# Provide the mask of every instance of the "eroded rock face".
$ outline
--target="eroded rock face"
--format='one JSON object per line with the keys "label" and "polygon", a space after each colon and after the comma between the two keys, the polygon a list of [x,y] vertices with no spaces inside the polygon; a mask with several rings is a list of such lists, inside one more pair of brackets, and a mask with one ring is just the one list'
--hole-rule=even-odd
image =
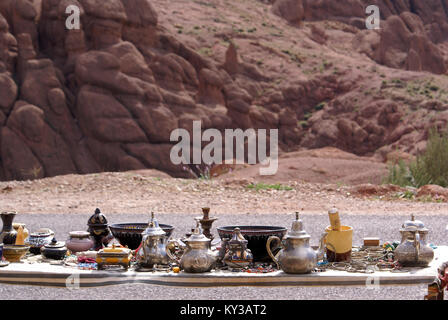
{"label": "eroded rock face", "polygon": [[[204,129],[279,129],[279,147],[289,151],[299,146],[312,147],[335,146],[360,154],[372,153],[379,149],[386,154],[388,144],[399,143],[416,147],[424,138],[414,127],[401,123],[402,106],[386,99],[369,103],[356,113],[350,107],[350,89],[356,85],[356,79],[345,82],[334,76],[318,76],[294,83],[287,83],[267,91],[274,80],[264,75],[262,69],[240,57],[236,45],[230,44],[222,64],[201,55],[158,26],[158,16],[149,0],[1,0],[0,9],[0,179],[31,179],[63,174],[155,168],[180,177],[190,177],[191,173],[182,166],[172,164],[169,157],[174,142],[169,140],[173,129],[182,128],[192,132],[192,121],[201,121]],[[356,36],[357,44],[373,59],[390,67],[437,73],[445,72],[443,58],[436,45],[447,39],[448,27],[442,1],[415,2],[410,0],[382,1],[353,0],[340,2],[329,0],[271,0],[273,13],[283,17],[291,24],[300,27],[303,21],[334,19],[354,25],[353,18],[365,16],[364,5],[377,3],[381,7],[384,23],[383,31]],[[81,30],[68,30],[64,24],[68,14],[65,10],[70,4],[81,8]],[[321,46],[327,42],[328,36],[323,26],[313,25],[309,37]],[[316,107],[320,106],[305,125],[298,123]],[[446,106],[435,103],[425,107],[444,111]],[[441,115],[437,124],[443,126],[448,120],[448,116]]]}
{"label": "eroded rock face", "polygon": [[[335,20],[354,25],[366,32],[364,36],[360,35],[355,43],[355,47],[366,54],[379,63],[393,68],[417,71],[426,71],[437,74],[442,74],[446,72],[446,68],[442,53],[436,44],[448,39],[447,0],[416,1],[406,0],[391,1],[379,0],[374,1],[366,0],[335,1],[329,0],[274,0],[272,7],[272,11],[283,18],[291,24],[299,26],[305,20],[313,21],[322,20]],[[377,34],[369,30],[365,30],[365,25],[364,21],[366,17],[365,8],[369,5],[376,5],[380,8],[382,23],[381,31]],[[323,45],[326,41],[324,32],[313,25],[311,35],[311,39]]]}

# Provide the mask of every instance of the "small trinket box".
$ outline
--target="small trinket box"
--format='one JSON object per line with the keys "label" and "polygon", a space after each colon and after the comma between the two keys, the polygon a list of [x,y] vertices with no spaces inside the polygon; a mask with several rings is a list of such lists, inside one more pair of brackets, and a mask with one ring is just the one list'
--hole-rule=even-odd
{"label": "small trinket box", "polygon": [[375,247],[380,246],[380,239],[376,237],[367,237],[363,239],[364,246],[369,247]]}

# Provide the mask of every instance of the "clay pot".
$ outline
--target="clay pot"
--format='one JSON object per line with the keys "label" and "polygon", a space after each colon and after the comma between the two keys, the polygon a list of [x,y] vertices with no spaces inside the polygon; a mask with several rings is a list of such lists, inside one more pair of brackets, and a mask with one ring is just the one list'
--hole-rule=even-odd
{"label": "clay pot", "polygon": [[26,254],[29,250],[30,246],[20,245],[4,245],[3,250],[3,255],[6,260],[10,262],[20,262],[21,260]]}
{"label": "clay pot", "polygon": [[66,242],[66,245],[67,249],[74,253],[78,252],[87,251],[91,249],[94,245],[94,241],[90,238],[90,234],[89,232],[81,231],[73,231],[69,233],[70,237]]}

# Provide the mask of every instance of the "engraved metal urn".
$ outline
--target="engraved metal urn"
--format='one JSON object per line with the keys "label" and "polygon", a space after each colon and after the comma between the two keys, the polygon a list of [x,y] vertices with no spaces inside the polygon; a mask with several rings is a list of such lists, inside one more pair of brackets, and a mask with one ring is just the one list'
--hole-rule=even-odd
{"label": "engraved metal urn", "polygon": [[[273,261],[277,264],[278,267],[286,273],[295,274],[301,274],[310,273],[316,266],[318,261],[322,259],[324,255],[324,241],[327,233],[322,234],[319,247],[317,251],[310,247],[309,241],[310,237],[303,228],[303,223],[301,219],[299,219],[299,213],[296,213],[296,219],[293,221],[291,230],[282,241],[277,236],[272,236],[267,240],[266,248]],[[275,257],[272,253],[270,244],[274,240],[281,242],[282,249]]]}

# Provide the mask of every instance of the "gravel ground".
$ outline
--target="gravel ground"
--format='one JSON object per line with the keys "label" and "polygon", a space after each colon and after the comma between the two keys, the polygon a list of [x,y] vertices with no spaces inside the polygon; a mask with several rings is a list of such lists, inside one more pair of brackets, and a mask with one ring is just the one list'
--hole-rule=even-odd
{"label": "gravel ground", "polygon": [[[178,288],[138,284],[74,290],[29,286],[0,285],[0,299],[71,299],[75,300],[92,299],[118,299],[122,300],[131,299],[157,300],[162,299],[227,299],[231,300],[254,299],[282,300],[297,299],[352,299],[390,299],[394,300],[407,299],[414,299],[421,300],[426,293],[426,285],[398,286],[382,286],[378,289],[369,289],[364,286],[334,287],[289,287],[267,288],[250,287],[190,288]],[[373,220],[371,215],[342,215],[342,223],[354,226],[354,244],[360,244],[364,236],[378,236],[384,241],[400,239],[398,230],[403,222],[408,219],[408,215],[386,215],[378,213]],[[65,240],[69,231],[86,229],[86,222],[91,213],[81,214],[22,214],[16,216],[16,222],[26,223],[28,229],[33,230],[42,227],[49,227],[54,230],[59,240]],[[214,226],[245,224],[277,225],[289,228],[294,215],[262,214],[227,214],[219,215],[219,219]],[[431,242],[441,245],[447,245],[446,217],[438,215],[433,216],[427,214],[422,219],[431,232],[429,236]],[[186,233],[195,224],[193,218],[197,215],[185,214],[158,214],[159,222],[176,226],[173,237],[179,237]],[[311,245],[317,245],[318,238],[324,227],[328,225],[328,216],[324,214],[305,213],[303,217],[305,228],[312,236]],[[107,214],[109,223],[132,222],[145,222],[149,218],[147,214]]]}

